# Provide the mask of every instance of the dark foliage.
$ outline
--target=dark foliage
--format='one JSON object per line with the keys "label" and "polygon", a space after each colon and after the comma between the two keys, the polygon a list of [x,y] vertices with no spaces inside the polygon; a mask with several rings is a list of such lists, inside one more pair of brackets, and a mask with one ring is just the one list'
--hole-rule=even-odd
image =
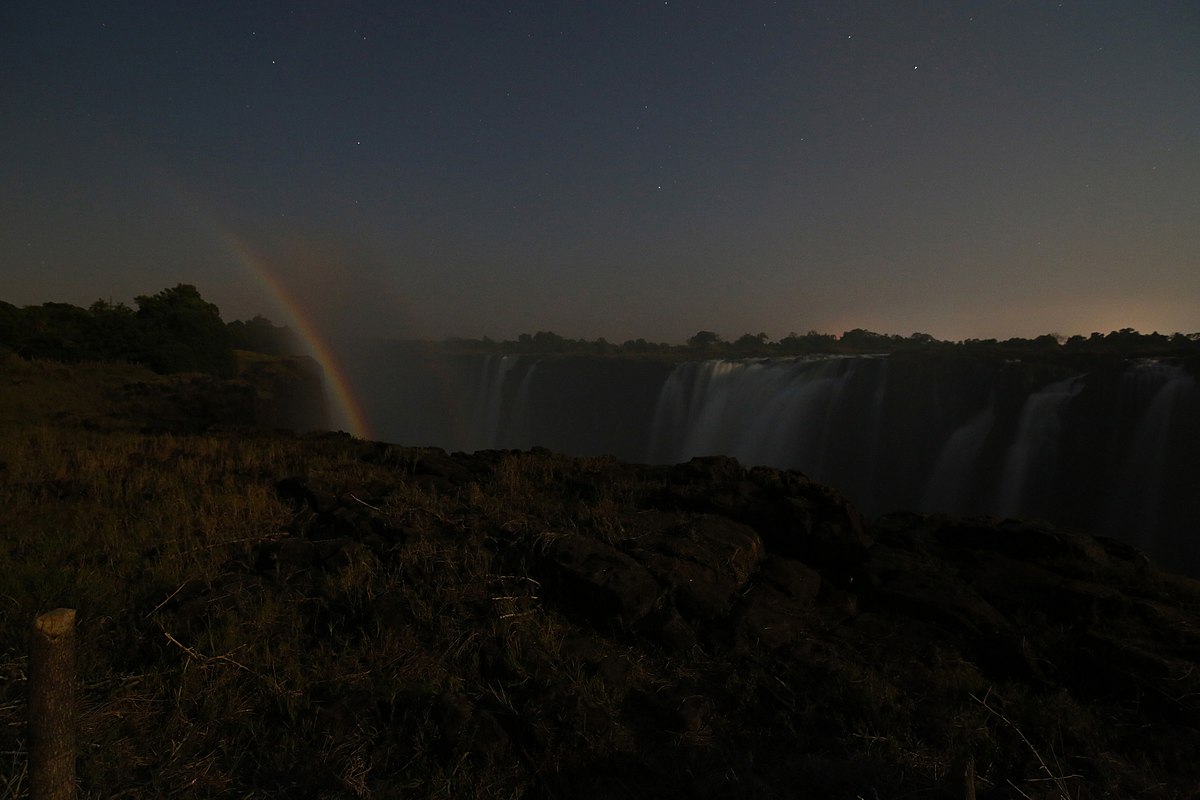
{"label": "dark foliage", "polygon": [[778,340],[771,340],[765,332],[743,334],[730,342],[712,330],[700,330],[683,344],[656,343],[640,338],[617,344],[599,338],[594,340],[572,339],[547,331],[520,335],[514,340],[450,338],[442,344],[455,351],[540,355],[615,355],[665,358],[671,360],[708,358],[785,357],[835,354],[850,355],[928,352],[1023,360],[1169,357],[1191,359],[1200,358],[1200,333],[1143,334],[1128,328],[1106,334],[1075,335],[1068,338],[1051,333],[1032,338],[989,339],[939,340],[929,333],[915,332],[907,336],[880,333],[857,327],[838,336],[811,330],[804,334],[792,332]]}
{"label": "dark foliage", "polygon": [[143,364],[161,373],[197,372],[226,377],[237,373],[234,349],[277,355],[297,355],[303,351],[290,328],[276,326],[260,315],[244,322],[223,323],[217,306],[204,300],[193,285],[181,284],[152,295],[136,297],[137,310],[119,302],[98,300],[86,309],[57,301],[22,308],[0,301],[0,345],[27,359],[40,359],[71,363],[102,361]]}
{"label": "dark foliage", "polygon": [[250,320],[228,322],[227,327],[233,349],[273,355],[304,355],[304,349],[293,332],[285,326],[276,326],[268,319],[258,314]]}
{"label": "dark foliage", "polygon": [[204,300],[194,286],[181,284],[151,296],[140,296],[135,299],[138,305],[137,317],[146,336],[143,358],[152,368],[161,372],[201,372],[224,376],[236,375],[236,366],[229,335],[216,306]]}

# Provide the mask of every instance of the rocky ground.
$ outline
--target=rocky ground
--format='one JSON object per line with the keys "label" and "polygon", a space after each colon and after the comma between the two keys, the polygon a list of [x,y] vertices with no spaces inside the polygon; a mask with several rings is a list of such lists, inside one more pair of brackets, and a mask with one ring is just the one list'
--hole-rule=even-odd
{"label": "rocky ground", "polygon": [[[428,685],[368,689],[311,701],[335,741],[366,729],[380,732],[365,753],[364,796],[398,796],[390,779],[417,757],[412,741],[425,740],[437,760],[490,775],[487,794],[538,797],[1190,797],[1199,791],[1200,632],[1196,631],[1200,586],[1156,569],[1128,546],[1025,521],[893,515],[868,523],[834,492],[795,473],[746,468],[727,458],[701,459],[673,467],[643,467],[602,460],[576,461],[536,452],[457,455],[364,444],[360,458],[395,467],[398,480],[444,498],[483,488],[504,498],[504,481],[545,498],[524,508],[474,518],[394,503],[395,486],[357,486],[293,475],[275,489],[296,511],[287,535],[261,542],[219,582],[186,587],[169,602],[182,623],[202,626],[230,582],[253,582],[287,595],[324,598],[307,609],[306,622],[373,637],[413,622],[412,593],[438,603],[440,623],[459,632],[456,652],[437,669],[453,673]],[[329,595],[328,576],[364,563],[397,569],[406,589],[369,599]],[[321,784],[302,770],[293,790]],[[416,551],[442,553],[431,561],[413,557]]]}
{"label": "rocky ground", "polygon": [[[1157,567],[1128,545],[1030,521],[893,514],[867,520],[835,491],[794,472],[750,467],[717,456],[672,466],[639,466],[605,458],[572,459],[544,451],[455,453],[361,441],[342,434],[290,435],[224,424],[197,434],[187,415],[175,430],[90,423],[85,406],[29,425],[17,418],[32,378],[14,372],[0,434],[0,798],[26,797],[26,621],[57,605],[79,608],[80,792],[82,797],[875,798],[1194,798],[1200,793],[1200,584]],[[125,381],[111,391],[127,403],[160,405],[163,390]],[[80,371],[61,371],[38,397],[79,398]]]}

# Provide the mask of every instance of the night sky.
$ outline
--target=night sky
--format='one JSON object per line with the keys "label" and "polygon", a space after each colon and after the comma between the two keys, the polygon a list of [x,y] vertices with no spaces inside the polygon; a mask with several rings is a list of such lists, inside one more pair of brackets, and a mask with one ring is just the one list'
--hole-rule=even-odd
{"label": "night sky", "polygon": [[702,328],[732,339],[744,333],[839,332],[853,328],[954,339],[1104,332],[1126,327],[1167,333],[1200,331],[1200,3],[1188,2],[562,2],[163,2],[62,3],[50,1],[0,5],[0,299],[13,303],[125,301],[180,283],[193,283],[227,318],[312,316],[331,333],[510,338],[543,329],[571,337],[681,341]]}

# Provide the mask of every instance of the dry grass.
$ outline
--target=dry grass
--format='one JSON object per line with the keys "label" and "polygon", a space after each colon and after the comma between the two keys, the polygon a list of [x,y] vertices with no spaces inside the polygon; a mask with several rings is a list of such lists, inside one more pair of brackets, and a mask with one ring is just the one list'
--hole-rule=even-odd
{"label": "dry grass", "polygon": [[[443,764],[434,723],[422,717],[439,694],[467,690],[482,644],[493,643],[509,669],[523,669],[524,651],[554,651],[564,626],[539,605],[537,580],[496,565],[482,537],[467,534],[468,525],[510,535],[514,509],[531,504],[530,486],[510,465],[498,470],[497,491],[486,496],[474,484],[454,498],[400,479],[395,469],[361,461],[359,445],[345,437],[190,436],[105,433],[58,426],[0,428],[0,642],[22,642],[26,622],[42,610],[64,605],[79,609],[84,784],[127,796],[223,796],[239,785],[291,797],[297,788],[288,773],[329,785],[316,795],[374,797],[369,775],[395,733],[363,721],[365,697],[415,705],[401,721],[410,773],[429,775],[422,794],[495,797],[463,763]],[[346,547],[336,567],[299,569],[296,575],[249,572],[258,547],[294,535],[311,514],[280,499],[274,484],[295,473],[341,497],[386,484],[386,497],[357,499],[369,516],[405,529],[381,556],[367,546]],[[0,704],[5,757],[18,766],[0,798],[23,794],[20,675],[14,676]],[[486,682],[476,693],[495,696],[504,690]]]}
{"label": "dry grass", "polygon": [[[297,437],[243,432],[199,436],[96,430],[45,420],[0,428],[0,800],[27,797],[24,686],[26,627],[37,613],[59,606],[78,608],[81,797],[503,798],[573,796],[669,796],[684,786],[692,796],[781,797],[785,786],[809,785],[815,795],[962,798],[968,765],[979,798],[1187,797],[1192,789],[1172,777],[1187,755],[1150,752],[1163,741],[1146,731],[1133,747],[1121,738],[1138,722],[1138,709],[1090,706],[1067,692],[989,678],[950,644],[909,637],[864,615],[849,623],[814,612],[801,647],[783,654],[733,645],[720,623],[688,651],[668,648],[642,632],[592,626],[573,618],[541,580],[535,564],[555,538],[574,532],[620,546],[636,534],[626,528],[645,486],[606,475],[613,465],[603,459],[571,460],[545,453],[480,455],[473,474],[452,479],[422,469],[426,451],[386,448],[335,435]],[[294,475],[313,497],[296,500],[278,486]]]}

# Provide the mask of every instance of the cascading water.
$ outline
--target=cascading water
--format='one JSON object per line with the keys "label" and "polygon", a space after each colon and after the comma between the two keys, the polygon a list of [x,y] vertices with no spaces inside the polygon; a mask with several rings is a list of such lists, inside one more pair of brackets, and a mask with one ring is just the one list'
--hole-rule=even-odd
{"label": "cascading water", "polygon": [[1178,364],[1109,362],[1083,376],[1052,366],[962,358],[839,357],[788,359],[715,360],[674,364],[649,360],[516,355],[407,357],[402,371],[371,364],[370,376],[391,376],[392,403],[372,406],[372,420],[383,437],[405,444],[434,444],[455,449],[543,447],[573,455],[612,455],[627,461],[675,463],[701,455],[728,454],[747,464],[796,469],[835,487],[869,515],[896,510],[1035,516],[1124,538],[1156,554],[1200,566],[1200,538],[1192,535],[1200,509],[1200,384]]}
{"label": "cascading water", "polygon": [[1047,386],[1028,397],[1022,410],[1016,435],[1009,448],[1001,475],[994,508],[997,513],[1016,517],[1026,511],[1034,484],[1040,484],[1044,490],[1053,479],[1060,464],[1058,447],[1062,432],[1062,416],[1065,406],[1082,390],[1084,383],[1082,377],[1072,377]]}
{"label": "cascading water", "polygon": [[869,507],[874,507],[877,499],[875,493],[880,478],[881,444],[883,440],[884,412],[888,386],[888,361],[882,360],[880,366],[880,374],[876,381],[867,434],[869,445],[866,457],[866,466],[868,471],[867,488],[860,502]]}
{"label": "cascading water", "polygon": [[655,412],[649,460],[661,463],[676,462],[703,455],[726,454],[750,464],[802,469],[814,475],[821,475],[833,432],[830,422],[849,374],[842,359],[825,359],[814,361],[711,361],[679,365],[666,380]]}
{"label": "cascading water", "polygon": [[994,399],[984,408],[956,429],[942,449],[931,473],[921,506],[925,510],[952,513],[965,513],[972,510],[969,505],[969,494],[975,482],[984,445],[995,423],[996,413]]}
{"label": "cascading water", "polygon": [[476,446],[470,449],[480,449],[493,446],[500,433],[504,409],[504,387],[507,377],[518,361],[518,357],[506,355],[495,357],[486,357],[481,360],[480,374],[473,405],[475,409],[471,443]]}
{"label": "cascading water", "polygon": [[538,365],[535,361],[529,365],[521,379],[513,404],[512,411],[510,416],[511,426],[507,436],[496,444],[500,446],[524,449],[535,445],[535,435],[529,413],[531,388]]}
{"label": "cascading water", "polygon": [[1169,459],[1178,409],[1196,405],[1187,402],[1197,394],[1197,381],[1177,366],[1154,361],[1137,362],[1124,377],[1130,395],[1142,401],[1137,405],[1143,408],[1132,433],[1116,490],[1113,495],[1110,514],[1139,545],[1149,550],[1159,549],[1157,535],[1166,487],[1170,485]]}

